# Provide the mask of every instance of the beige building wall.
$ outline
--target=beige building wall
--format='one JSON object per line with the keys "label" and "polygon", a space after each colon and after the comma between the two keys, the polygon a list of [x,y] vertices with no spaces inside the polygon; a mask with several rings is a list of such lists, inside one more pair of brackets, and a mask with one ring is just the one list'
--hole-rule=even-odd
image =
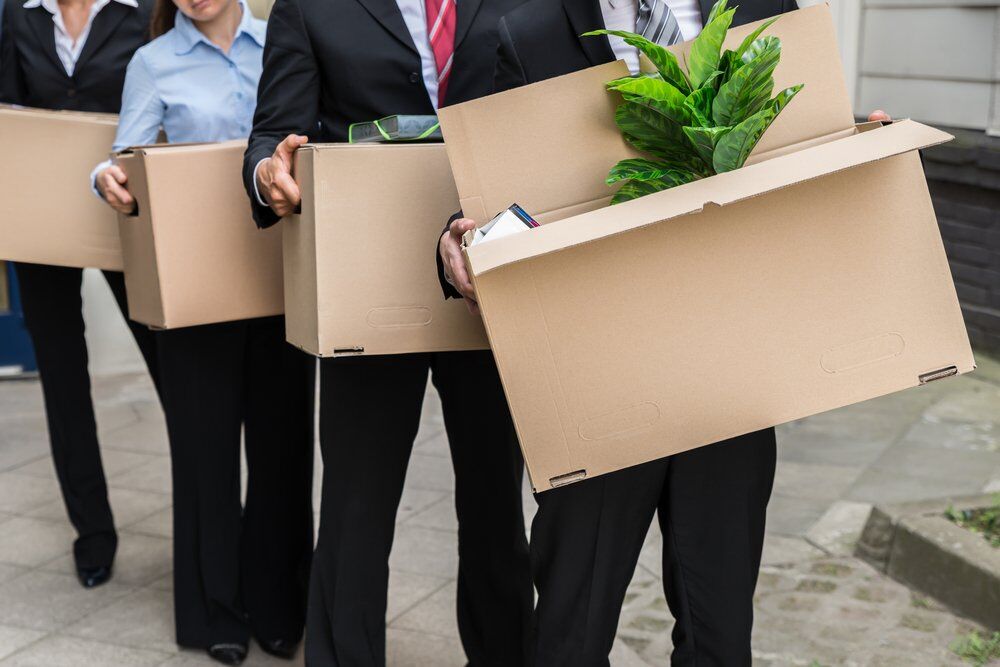
{"label": "beige building wall", "polygon": [[846,4],[858,4],[857,8],[843,7],[842,14],[856,14],[856,25],[843,25],[842,40],[846,48],[855,48],[855,110],[859,115],[874,107],[883,107],[897,117],[910,117],[932,124],[1000,133],[1000,107],[997,100],[1000,89],[1000,51],[997,40],[1000,27],[1000,0],[840,0]]}

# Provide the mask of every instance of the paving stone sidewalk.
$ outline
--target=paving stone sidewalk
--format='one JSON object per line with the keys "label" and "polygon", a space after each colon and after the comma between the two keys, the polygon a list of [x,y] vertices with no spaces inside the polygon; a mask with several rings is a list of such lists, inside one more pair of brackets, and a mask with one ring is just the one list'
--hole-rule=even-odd
{"label": "paving stone sidewalk", "polygon": [[[946,648],[951,640],[975,627],[851,557],[852,546],[872,504],[1000,490],[1000,363],[983,357],[975,375],[948,380],[787,425],[779,429],[779,463],[756,606],[755,665],[938,665],[961,664]],[[0,381],[0,666],[60,666],[212,665],[199,652],[179,651],[173,641],[171,593],[169,464],[162,416],[146,377],[128,374],[96,378],[94,386],[105,467],[121,542],[113,582],[93,591],[83,591],[75,581],[70,553],[72,536],[52,469],[37,381]],[[400,509],[390,584],[388,647],[390,665],[413,667],[463,665],[464,659],[454,621],[456,550],[453,481],[438,400],[430,390]],[[659,536],[653,527],[628,596],[611,664],[625,667],[668,664],[670,621],[659,580]],[[287,665],[253,649],[247,665]],[[528,514],[535,507],[526,489]]]}

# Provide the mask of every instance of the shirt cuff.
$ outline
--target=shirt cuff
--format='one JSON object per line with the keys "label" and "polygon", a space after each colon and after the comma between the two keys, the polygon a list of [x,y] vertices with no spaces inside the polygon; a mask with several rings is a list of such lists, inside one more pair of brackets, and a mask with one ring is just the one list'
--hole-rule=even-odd
{"label": "shirt cuff", "polygon": [[96,179],[100,172],[113,165],[113,161],[109,159],[97,165],[92,171],[90,175],[90,182],[91,190],[95,196],[104,201],[104,198],[101,194],[96,185]]}
{"label": "shirt cuff", "polygon": [[262,197],[259,191],[257,175],[259,169],[262,163],[269,158],[265,158],[258,161],[253,172],[253,181],[254,193],[259,204],[265,207],[269,207],[269,205]]}

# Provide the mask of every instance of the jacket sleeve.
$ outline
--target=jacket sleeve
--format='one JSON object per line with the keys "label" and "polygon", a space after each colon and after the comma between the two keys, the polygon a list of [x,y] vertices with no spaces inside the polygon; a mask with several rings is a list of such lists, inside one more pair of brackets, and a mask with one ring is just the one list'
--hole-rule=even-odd
{"label": "jacket sleeve", "polygon": [[27,95],[20,64],[17,60],[17,51],[16,44],[18,27],[15,15],[15,0],[6,0],[3,5],[2,12],[2,29],[0,29],[0,102],[10,104],[23,104]]}
{"label": "jacket sleeve", "polygon": [[257,199],[254,178],[256,167],[260,161],[271,156],[282,139],[289,134],[301,134],[313,138],[318,130],[320,89],[319,72],[303,17],[299,0],[277,0],[269,17],[263,55],[263,69],[258,88],[257,103],[253,125],[244,157],[243,174],[245,187],[251,202],[254,220],[261,229],[277,223],[280,217]]}
{"label": "jacket sleeve", "polygon": [[527,79],[517,53],[506,19],[502,18],[499,23],[498,28],[499,39],[494,78],[494,92],[501,92],[527,84]]}

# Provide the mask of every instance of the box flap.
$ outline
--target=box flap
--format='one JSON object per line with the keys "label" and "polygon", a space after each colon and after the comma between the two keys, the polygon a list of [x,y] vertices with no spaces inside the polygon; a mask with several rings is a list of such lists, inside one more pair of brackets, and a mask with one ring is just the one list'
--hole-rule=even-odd
{"label": "box flap", "polygon": [[[482,224],[515,200],[542,224],[607,205],[614,190],[604,183],[608,171],[618,160],[638,155],[622,140],[613,118],[619,96],[605,91],[604,83],[628,73],[623,62],[603,65],[442,109],[438,113],[464,214]],[[826,4],[784,14],[764,33],[782,38],[782,56],[775,74],[775,91],[803,82],[805,86],[763,137],[754,154],[762,153],[851,130],[854,120],[842,71],[833,22]],[[732,49],[760,23],[730,29],[725,46]],[[670,47],[682,59],[690,49],[690,42]]]}
{"label": "box flap", "polygon": [[495,268],[700,211],[709,205],[724,206],[884,158],[952,140],[952,136],[942,131],[911,120],[906,120],[786,154],[749,166],[610,207],[606,207],[534,229],[529,232],[466,248],[476,275],[481,275]]}
{"label": "box flap", "polygon": [[64,121],[85,122],[118,126],[118,115],[109,113],[76,111],[70,110],[60,110],[42,109],[18,105],[0,104],[0,113],[34,117],[41,119]]}
{"label": "box flap", "polygon": [[231,147],[237,145],[246,146],[247,142],[244,138],[221,142],[193,142],[171,143],[158,142],[153,144],[143,144],[130,146],[115,153],[115,155],[127,155],[140,152],[147,154],[153,154],[163,152],[192,152],[193,149],[202,152],[217,150],[227,150]]}

